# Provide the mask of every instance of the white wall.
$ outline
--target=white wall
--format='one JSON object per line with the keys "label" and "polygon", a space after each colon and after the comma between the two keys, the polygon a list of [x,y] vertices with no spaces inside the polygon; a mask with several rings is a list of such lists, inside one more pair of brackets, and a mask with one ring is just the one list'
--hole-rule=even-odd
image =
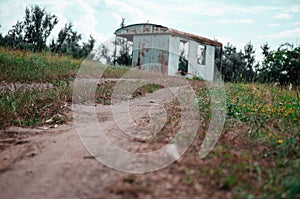
{"label": "white wall", "polygon": [[168,70],[168,75],[175,76],[177,75],[179,62],[179,53],[180,38],[176,36],[171,36],[170,34],[169,43],[169,53]]}
{"label": "white wall", "polygon": [[194,41],[190,41],[189,50],[189,60],[188,58],[189,64],[188,69],[188,73],[190,73],[197,76],[209,81],[213,81],[214,77],[214,61],[215,49],[213,46],[207,45],[206,48],[206,60],[205,65],[198,64],[197,61],[197,57],[198,43]]}
{"label": "white wall", "polygon": [[168,69],[169,51],[168,53],[169,47],[169,35],[136,35],[133,39],[133,52],[132,63],[133,67],[137,66],[137,65],[139,61],[141,65],[140,68],[146,70],[156,72],[161,72],[165,74],[167,74]]}
{"label": "white wall", "polygon": [[[135,67],[138,62],[138,57],[140,56],[141,69],[158,72],[162,72],[169,75],[176,76],[178,75],[179,53],[180,37],[176,36],[166,35],[136,35],[133,39],[133,66]],[[198,43],[192,40],[189,40],[188,60],[189,64],[188,67],[188,73],[195,75],[209,81],[213,81],[214,77],[214,63],[215,47],[208,45],[206,47],[206,58],[205,65],[197,64],[197,57]],[[161,63],[167,64],[167,67],[162,64]],[[151,50],[148,49],[151,48]]]}

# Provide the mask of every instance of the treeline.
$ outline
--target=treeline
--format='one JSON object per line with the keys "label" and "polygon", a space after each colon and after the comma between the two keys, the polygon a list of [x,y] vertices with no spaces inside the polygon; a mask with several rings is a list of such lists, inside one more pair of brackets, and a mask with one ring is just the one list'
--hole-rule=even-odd
{"label": "treeline", "polygon": [[25,8],[25,15],[23,20],[18,20],[16,24],[12,26],[12,27],[4,37],[0,32],[0,45],[2,46],[20,50],[30,50],[34,52],[41,51],[50,51],[57,54],[64,54],[72,56],[75,58],[81,58],[85,57],[90,53],[93,48],[95,43],[95,39],[91,35],[89,40],[80,44],[82,37],[78,32],[74,31],[72,23],[65,24],[64,28],[60,30],[56,40],[52,39],[50,43],[47,46],[47,40],[55,26],[58,22],[58,18],[54,14],[48,13],[43,7],[43,9],[36,5],[30,8]]}
{"label": "treeline", "polygon": [[[256,62],[255,57],[255,51],[253,46],[250,42],[245,45],[243,50],[237,51],[236,47],[228,43],[227,45],[223,47],[222,58],[222,64],[221,69],[218,63],[217,66],[220,71],[224,80],[228,82],[256,82],[265,83],[276,82],[282,85],[289,85],[287,84],[299,85],[300,81],[300,46],[295,47],[291,44],[287,43],[281,45],[275,50],[270,50],[270,47],[267,43],[261,46],[263,57],[263,62]],[[218,53],[216,53],[216,57],[220,57]],[[220,59],[216,60],[219,64]]]}
{"label": "treeline", "polygon": [[[217,66],[221,73],[224,80],[228,82],[258,82],[262,83],[277,82],[283,85],[291,84],[296,85],[300,85],[300,46],[296,47],[288,43],[281,45],[275,50],[270,50],[270,46],[267,43],[261,46],[263,57],[263,62],[256,62],[255,57],[255,51],[251,42],[248,42],[243,49],[238,51],[236,47],[228,43],[222,50],[222,60],[220,60],[220,51],[216,50]],[[72,56],[75,58],[85,58],[92,50],[96,41],[91,35],[87,42],[81,42],[82,35],[73,29],[72,23],[67,23],[59,32],[56,40],[52,39],[47,45],[47,40],[58,21],[56,16],[37,6],[25,9],[25,15],[22,21],[17,21],[4,37],[0,32],[0,46],[9,47],[15,49],[37,51],[50,51],[56,54],[64,54]],[[105,45],[101,45],[98,51],[101,55],[98,55],[99,59],[105,59],[107,64],[131,65],[132,59],[132,48],[124,38],[117,38],[113,43],[115,47],[113,55],[109,55],[109,49]],[[125,27],[125,20],[123,17],[120,27]],[[186,65],[186,60],[181,60],[180,63]],[[221,68],[219,62],[222,61]]]}

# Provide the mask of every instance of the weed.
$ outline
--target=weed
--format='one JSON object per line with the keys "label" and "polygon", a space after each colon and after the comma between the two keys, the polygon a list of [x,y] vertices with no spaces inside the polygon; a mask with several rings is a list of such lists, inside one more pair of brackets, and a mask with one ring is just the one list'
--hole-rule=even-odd
{"label": "weed", "polygon": [[64,114],[67,109],[67,103],[71,101],[71,93],[70,88],[66,83],[60,82],[51,89],[34,89],[30,90],[26,89],[21,89],[15,92],[4,92],[0,94],[0,128],[4,128],[8,126],[14,125],[23,126],[36,126],[41,125],[46,123],[51,124],[55,123],[56,124],[65,122],[69,118]]}

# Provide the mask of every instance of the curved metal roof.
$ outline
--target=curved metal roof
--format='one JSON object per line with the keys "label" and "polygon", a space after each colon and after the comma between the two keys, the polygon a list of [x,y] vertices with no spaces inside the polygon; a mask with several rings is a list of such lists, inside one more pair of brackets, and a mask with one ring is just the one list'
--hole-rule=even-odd
{"label": "curved metal roof", "polygon": [[186,39],[193,40],[199,43],[209,45],[222,47],[222,43],[219,42],[214,40],[209,39],[204,37],[189,33],[180,31],[160,25],[156,24],[145,23],[141,23],[139,24],[133,24],[126,26],[123,27],[116,30],[115,33],[117,36],[124,37],[131,41],[133,40],[133,36],[135,35],[139,35],[160,34],[168,34],[178,36]]}

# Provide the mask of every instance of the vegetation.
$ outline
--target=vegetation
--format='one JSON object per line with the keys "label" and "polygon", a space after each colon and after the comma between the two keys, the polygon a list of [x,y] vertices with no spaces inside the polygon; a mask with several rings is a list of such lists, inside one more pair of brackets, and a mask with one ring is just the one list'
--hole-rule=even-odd
{"label": "vegetation", "polygon": [[228,43],[224,48],[222,60],[222,68],[217,64],[222,75],[224,80],[228,82],[254,82],[265,83],[276,82],[282,85],[287,85],[292,84],[295,86],[299,86],[300,62],[299,60],[300,56],[300,47],[293,47],[293,45],[287,43],[282,45],[276,50],[270,51],[270,47],[267,43],[260,47],[263,51],[264,59],[262,63],[255,63],[255,53],[253,45],[249,41],[244,48],[244,52],[240,51],[238,52],[236,48],[232,45]]}
{"label": "vegetation", "polygon": [[71,101],[71,90],[69,82],[65,82],[61,81],[54,84],[52,88],[46,89],[42,87],[36,87],[32,89],[20,88],[17,91],[13,92],[9,90],[0,93],[0,129],[10,126],[14,125],[19,126],[38,126],[46,124],[60,124],[65,122],[70,119],[66,114],[68,110],[68,106]]}
{"label": "vegetation", "polygon": [[57,41],[52,40],[50,47],[47,46],[47,40],[53,29],[58,22],[58,18],[50,13],[46,12],[45,8],[41,9],[38,5],[31,7],[31,9],[27,8],[25,10],[25,16],[23,21],[18,20],[16,24],[12,26],[12,27],[5,36],[0,35],[0,46],[9,47],[14,49],[25,50],[30,50],[34,52],[48,51],[50,49],[53,53],[65,54],[70,55],[76,58],[81,58],[85,57],[90,53],[94,46],[95,40],[91,35],[89,41],[81,46],[79,43],[81,39],[81,34],[78,34],[76,31],[72,30],[72,23],[66,24],[64,28],[59,32]]}
{"label": "vegetation", "polygon": [[[300,77],[300,46],[295,48],[289,43],[281,45],[276,51],[267,52],[269,51],[264,50],[265,59],[261,69],[259,69],[260,75],[257,77],[260,82],[278,82],[283,85],[287,85],[290,83],[296,85],[300,85],[299,75]],[[262,48],[265,49],[269,47],[265,46]]]}
{"label": "vegetation", "polygon": [[29,83],[36,82],[46,82],[61,81],[70,79],[75,77],[77,70],[80,66],[82,60],[77,59],[73,59],[67,56],[60,56],[52,55],[49,52],[33,53],[29,51],[11,50],[6,48],[0,47],[0,81],[11,82]]}
{"label": "vegetation", "polygon": [[[299,151],[300,137],[300,119],[299,121],[300,109],[299,100],[296,91],[289,91],[281,88],[268,85],[252,84],[227,84],[227,107],[229,120],[227,120],[226,126],[231,126],[235,123],[238,122],[249,127],[248,134],[245,134],[254,142],[267,147],[259,152],[257,162],[255,166],[257,179],[256,183],[259,183],[259,190],[252,189],[247,183],[236,180],[242,176],[237,176],[234,170],[237,169],[240,173],[249,172],[246,164],[243,166],[242,162],[234,164],[230,175],[228,175],[227,183],[232,186],[238,196],[243,198],[252,196],[252,198],[259,196],[259,198],[296,198],[300,196],[300,177],[296,171],[300,169],[299,159],[300,155]],[[265,159],[269,164],[264,166],[261,159]],[[240,192],[242,187],[245,189]]]}
{"label": "vegetation", "polygon": [[[295,90],[290,91],[286,89],[267,84],[226,83],[227,101],[227,119],[221,136],[213,150],[203,159],[197,158],[205,131],[208,127],[211,109],[209,91],[202,81],[190,80],[199,100],[200,116],[200,127],[197,136],[192,145],[184,155],[176,162],[161,170],[141,175],[131,174],[124,178],[123,182],[119,182],[110,191],[116,194],[119,192],[132,193],[141,198],[146,193],[154,194],[159,193],[169,197],[173,196],[175,191],[177,195],[192,196],[202,195],[209,193],[205,198],[217,198],[221,196],[225,198],[299,198],[300,194],[300,178],[299,174],[300,164],[299,153],[300,133],[299,119],[300,109]],[[165,105],[165,109],[168,115],[167,124],[149,145],[157,150],[154,146],[163,146],[171,141],[180,126],[176,125],[180,119],[180,105],[174,101]]]}
{"label": "vegetation", "polygon": [[[188,80],[193,86],[199,101],[201,124],[197,137],[191,148],[179,164],[173,164],[166,168],[172,178],[179,173],[185,177],[180,181],[190,189],[199,190],[199,184],[204,184],[205,188],[232,192],[235,198],[300,198],[300,192],[300,158],[299,148],[300,140],[300,114],[299,95],[300,47],[294,47],[289,44],[285,44],[270,52],[268,44],[261,46],[265,57],[261,65],[255,63],[254,50],[253,46],[250,42],[245,45],[244,51],[239,51],[232,45],[228,44],[224,48],[221,72],[225,81],[235,83],[226,83],[227,104],[227,119],[220,142],[205,160],[192,156],[192,161],[189,160],[191,154],[196,156],[201,143],[198,138],[203,138],[203,131],[207,129],[210,116],[210,100],[209,91],[199,79]],[[36,6],[30,9],[26,8],[24,21],[18,22],[11,29],[6,36],[0,35],[0,93],[0,130],[13,125],[22,126],[34,126],[58,124],[63,123],[69,120],[68,109],[72,100],[72,83],[84,57],[90,52],[93,47],[95,41],[91,36],[89,41],[80,46],[81,35],[74,31],[71,23],[67,24],[60,32],[56,41],[52,40],[51,45],[47,46],[47,39],[57,21],[57,17]],[[178,103],[164,105],[170,118],[163,130],[163,142],[169,141],[171,136],[167,133],[175,134],[180,118]],[[105,67],[93,62],[94,66],[84,74],[88,75],[93,74],[98,70],[103,72],[102,77],[109,78],[120,78],[130,70],[126,67]],[[112,89],[116,86],[116,81],[106,81],[98,85],[95,96],[96,103],[111,104]],[[121,47],[120,56],[113,60],[107,55],[107,49],[102,45],[104,56],[110,63],[115,61],[121,65],[130,62],[128,46],[125,40],[117,40]],[[138,97],[163,87],[156,84],[146,84],[135,91],[131,97]],[[147,191],[147,183],[151,183],[151,176],[141,184],[136,174],[124,178],[124,183],[137,184]],[[182,59],[180,67],[183,72],[186,65],[186,60]],[[293,89],[289,90],[282,85],[293,84]],[[272,83],[277,82],[281,85],[277,86]],[[125,26],[123,20],[121,26]]]}

